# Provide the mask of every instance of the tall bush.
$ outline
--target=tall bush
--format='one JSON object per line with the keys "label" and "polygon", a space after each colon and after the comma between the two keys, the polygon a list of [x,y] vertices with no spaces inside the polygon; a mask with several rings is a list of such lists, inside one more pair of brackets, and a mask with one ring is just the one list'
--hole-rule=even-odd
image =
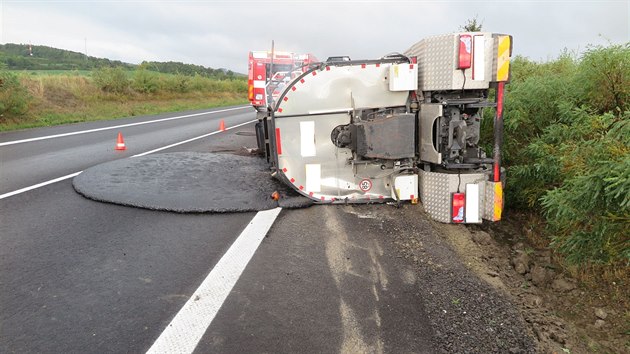
{"label": "tall bush", "polygon": [[17,75],[0,68],[0,116],[9,115],[22,115],[27,112],[31,97],[28,91],[21,83]]}
{"label": "tall bush", "polygon": [[130,86],[130,81],[125,70],[121,67],[104,67],[98,69],[93,72],[93,79],[96,85],[103,91],[113,93],[126,93]]}
{"label": "tall bush", "polygon": [[607,47],[598,46],[590,49],[582,58],[577,75],[577,83],[578,92],[587,104],[595,109],[599,112],[614,112],[619,115],[630,107],[630,42],[622,45],[614,45]]}
{"label": "tall bush", "polygon": [[578,61],[565,55],[554,62],[540,64],[521,59],[515,60],[513,80],[506,95],[505,125],[506,129],[506,163],[508,167],[508,199],[511,207],[541,210],[548,223],[551,243],[571,263],[630,264],[630,234],[627,229],[630,218],[630,115],[628,95],[630,84],[630,49],[628,45],[591,48]]}
{"label": "tall bush", "polygon": [[132,88],[137,92],[144,93],[155,93],[159,88],[159,79],[157,74],[142,68],[135,71],[132,84]]}
{"label": "tall bush", "polygon": [[180,74],[174,75],[167,75],[162,78],[162,89],[169,92],[178,93],[186,93],[190,91],[190,86],[191,78],[192,77]]}

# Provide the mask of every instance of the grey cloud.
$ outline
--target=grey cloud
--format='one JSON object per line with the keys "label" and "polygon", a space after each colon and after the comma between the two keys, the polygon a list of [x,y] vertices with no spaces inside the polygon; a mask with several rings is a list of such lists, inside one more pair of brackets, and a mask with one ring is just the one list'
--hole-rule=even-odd
{"label": "grey cloud", "polygon": [[[607,38],[615,43],[628,41],[628,1],[501,1],[456,2],[448,1],[384,1],[363,3],[350,1],[265,1],[231,2],[220,1],[176,2],[107,2],[74,2],[58,1],[21,3],[7,0],[3,5],[3,42],[29,42],[83,51],[83,37],[88,37],[88,51],[93,55],[137,63],[143,60],[182,61],[218,68],[222,67],[245,73],[247,51],[269,49],[272,38],[278,49],[313,53],[322,60],[331,55],[349,55],[354,58],[375,58],[394,51],[401,52],[423,37],[455,31],[468,19],[476,15],[484,22],[484,30],[513,34],[515,53],[537,60],[554,59],[565,47],[571,50],[584,50],[588,44],[605,44]],[[35,22],[25,22],[5,17],[11,14],[38,18]]]}

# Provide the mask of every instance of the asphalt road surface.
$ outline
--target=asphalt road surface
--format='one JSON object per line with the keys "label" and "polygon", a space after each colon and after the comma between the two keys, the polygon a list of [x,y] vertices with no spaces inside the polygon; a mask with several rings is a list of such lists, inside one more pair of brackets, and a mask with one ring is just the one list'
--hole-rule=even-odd
{"label": "asphalt road surface", "polygon": [[[258,213],[177,214],[89,201],[73,191],[70,177],[51,184],[44,183],[107,161],[149,152],[178,143],[158,152],[194,152],[242,153],[242,147],[254,147],[253,124],[255,113],[248,107],[170,114],[0,134],[0,352],[74,353],[135,352],[175,347],[178,352],[327,353],[533,352],[531,340],[508,302],[490,287],[469,273],[431,227],[419,206],[404,206],[401,210],[389,205],[316,206],[306,209],[282,210],[269,230],[257,226]],[[128,150],[122,152],[113,150],[119,130],[124,135]],[[215,133],[222,118],[228,128],[243,125],[220,133]],[[183,323],[183,335],[168,336]],[[261,235],[249,234],[257,229],[264,229]]]}

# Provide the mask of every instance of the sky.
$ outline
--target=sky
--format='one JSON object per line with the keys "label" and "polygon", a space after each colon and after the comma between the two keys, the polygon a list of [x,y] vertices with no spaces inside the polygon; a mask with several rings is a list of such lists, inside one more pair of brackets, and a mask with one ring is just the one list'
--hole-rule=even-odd
{"label": "sky", "polygon": [[287,1],[223,1],[211,0],[185,1],[107,1],[73,0],[57,1],[0,0],[0,43],[18,43],[50,46],[136,64],[145,61],[177,61],[246,73],[248,52],[252,50],[270,50],[273,39],[276,50],[310,53],[323,60],[330,56],[348,55],[353,59],[374,59],[393,52],[402,52],[421,39],[429,36],[455,32],[468,20],[476,17],[486,31],[513,35],[513,55],[521,55],[537,61],[553,60],[565,50],[578,55],[593,45],[627,43],[630,39],[630,0],[565,0],[547,1],[543,0],[431,1],[416,0],[398,1]]}

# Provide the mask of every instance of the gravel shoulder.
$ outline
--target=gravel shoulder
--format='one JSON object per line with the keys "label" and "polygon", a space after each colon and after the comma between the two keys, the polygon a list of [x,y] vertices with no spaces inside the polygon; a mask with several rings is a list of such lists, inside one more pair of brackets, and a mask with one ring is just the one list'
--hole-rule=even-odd
{"label": "gravel shoulder", "polygon": [[630,339],[628,335],[630,310],[625,306],[626,301],[619,301],[605,291],[589,289],[571,277],[555,262],[553,253],[547,249],[538,249],[529,243],[527,234],[532,232],[523,218],[513,214],[497,224],[471,225],[449,225],[434,223],[434,227],[450,245],[467,267],[479,277],[509,298],[527,325],[527,331],[534,339],[539,353],[630,353]]}
{"label": "gravel shoulder", "polygon": [[537,344],[520,311],[512,302],[512,298],[491,275],[476,271],[459,251],[467,251],[468,245],[457,246],[451,241],[461,239],[467,234],[464,226],[454,228],[430,220],[419,205],[404,205],[399,208],[385,207],[378,211],[381,217],[386,219],[389,226],[384,232],[397,250],[400,257],[413,266],[421,285],[418,289],[422,295],[426,312],[434,330],[434,345],[443,353],[530,353],[537,352]]}

